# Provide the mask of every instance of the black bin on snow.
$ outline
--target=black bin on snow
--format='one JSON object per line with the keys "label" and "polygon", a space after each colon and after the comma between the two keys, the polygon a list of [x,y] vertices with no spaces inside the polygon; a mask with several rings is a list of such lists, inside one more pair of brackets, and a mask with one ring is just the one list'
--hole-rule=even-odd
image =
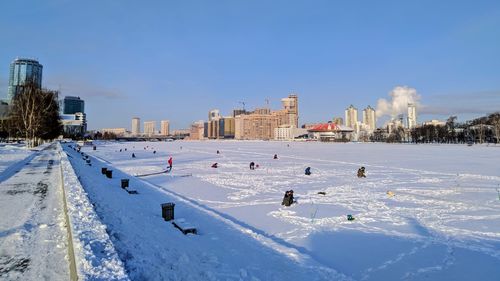
{"label": "black bin on snow", "polygon": [[162,212],[162,216],[166,222],[174,219],[174,208],[175,204],[173,203],[163,203],[165,204],[161,204]]}
{"label": "black bin on snow", "polygon": [[125,188],[129,187],[129,179],[121,179],[121,188],[125,189]]}
{"label": "black bin on snow", "polygon": [[104,176],[106,174],[107,170],[108,169],[104,167],[102,169],[101,167],[101,172]]}
{"label": "black bin on snow", "polygon": [[107,170],[106,173],[106,177],[108,178],[112,178],[112,170]]}

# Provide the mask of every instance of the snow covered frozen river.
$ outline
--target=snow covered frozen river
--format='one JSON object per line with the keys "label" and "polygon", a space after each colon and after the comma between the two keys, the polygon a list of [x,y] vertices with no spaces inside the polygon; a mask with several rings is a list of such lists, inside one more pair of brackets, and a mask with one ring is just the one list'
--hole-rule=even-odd
{"label": "snow covered frozen river", "polygon": [[[82,149],[93,161],[89,167],[67,143],[63,146],[81,184],[89,201],[99,220],[105,227],[113,248],[109,253],[117,253],[130,279],[135,280],[431,280],[498,280],[500,271],[500,146],[429,145],[300,143],[249,141],[177,141],[173,142],[99,142],[95,151],[88,147]],[[174,202],[176,219],[184,220],[198,228],[198,235],[184,235],[161,219],[160,203]],[[131,187],[139,192],[136,196],[124,192],[119,188],[121,178],[129,178]],[[281,205],[284,193],[292,188],[297,203],[287,207]],[[140,177],[133,176],[165,171],[170,155],[173,159],[173,172]],[[100,174],[101,166],[113,170],[113,179],[108,179]],[[366,167],[366,178],[357,178],[356,173],[360,166]],[[305,167],[311,167],[312,175],[304,175]],[[251,161],[259,166],[254,170],[248,169]],[[353,221],[347,220],[347,215],[355,216]],[[0,167],[8,166],[2,158]],[[210,167],[218,162],[218,168]]]}

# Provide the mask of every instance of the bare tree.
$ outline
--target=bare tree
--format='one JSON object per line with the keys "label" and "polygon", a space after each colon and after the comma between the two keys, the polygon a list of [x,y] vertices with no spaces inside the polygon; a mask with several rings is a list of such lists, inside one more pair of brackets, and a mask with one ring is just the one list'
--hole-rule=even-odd
{"label": "bare tree", "polygon": [[490,117],[491,122],[493,127],[494,133],[496,139],[496,143],[500,143],[500,112],[496,112],[498,113],[491,114]]}
{"label": "bare tree", "polygon": [[13,129],[25,138],[30,148],[38,145],[40,140],[48,140],[56,138],[61,133],[61,124],[59,118],[59,105],[57,101],[57,92],[39,89],[35,84],[29,83],[21,88],[20,92],[14,96],[12,106],[9,115]]}

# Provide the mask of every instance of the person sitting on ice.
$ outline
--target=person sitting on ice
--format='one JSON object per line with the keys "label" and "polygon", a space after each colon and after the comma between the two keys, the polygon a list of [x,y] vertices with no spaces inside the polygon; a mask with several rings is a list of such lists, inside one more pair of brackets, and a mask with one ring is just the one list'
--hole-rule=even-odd
{"label": "person sitting on ice", "polygon": [[218,163],[217,162],[211,165],[213,166],[210,167],[214,168],[218,168]]}
{"label": "person sitting on ice", "polygon": [[282,205],[287,206],[289,206],[294,203],[293,198],[293,190],[288,190],[290,191],[286,191],[282,202]]}
{"label": "person sitting on ice", "polygon": [[310,172],[311,168],[312,167],[307,167],[305,170],[305,175],[311,175],[311,170]]}
{"label": "person sitting on ice", "polygon": [[132,154],[132,158],[136,158],[135,154],[133,152]]}
{"label": "person sitting on ice", "polygon": [[250,166],[249,164],[250,170],[254,170],[255,168],[255,163],[254,162],[250,162]]}
{"label": "person sitting on ice", "polygon": [[276,155],[275,153],[273,159],[278,159],[277,153]]}
{"label": "person sitting on ice", "polygon": [[359,178],[364,178],[366,177],[365,172],[365,167],[362,167],[358,169],[357,176]]}
{"label": "person sitting on ice", "polygon": [[220,154],[220,151],[218,149],[216,153],[219,154]]}

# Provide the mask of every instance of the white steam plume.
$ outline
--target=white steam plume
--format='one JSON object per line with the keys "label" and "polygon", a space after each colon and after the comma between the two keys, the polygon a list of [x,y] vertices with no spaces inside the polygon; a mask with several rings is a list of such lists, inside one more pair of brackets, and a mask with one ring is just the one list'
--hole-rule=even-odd
{"label": "white steam plume", "polygon": [[391,96],[391,100],[382,99],[378,99],[376,113],[377,117],[387,116],[395,117],[400,114],[407,113],[408,103],[414,103],[418,109],[420,105],[419,101],[421,97],[417,93],[416,89],[406,86],[397,86],[388,94]]}

